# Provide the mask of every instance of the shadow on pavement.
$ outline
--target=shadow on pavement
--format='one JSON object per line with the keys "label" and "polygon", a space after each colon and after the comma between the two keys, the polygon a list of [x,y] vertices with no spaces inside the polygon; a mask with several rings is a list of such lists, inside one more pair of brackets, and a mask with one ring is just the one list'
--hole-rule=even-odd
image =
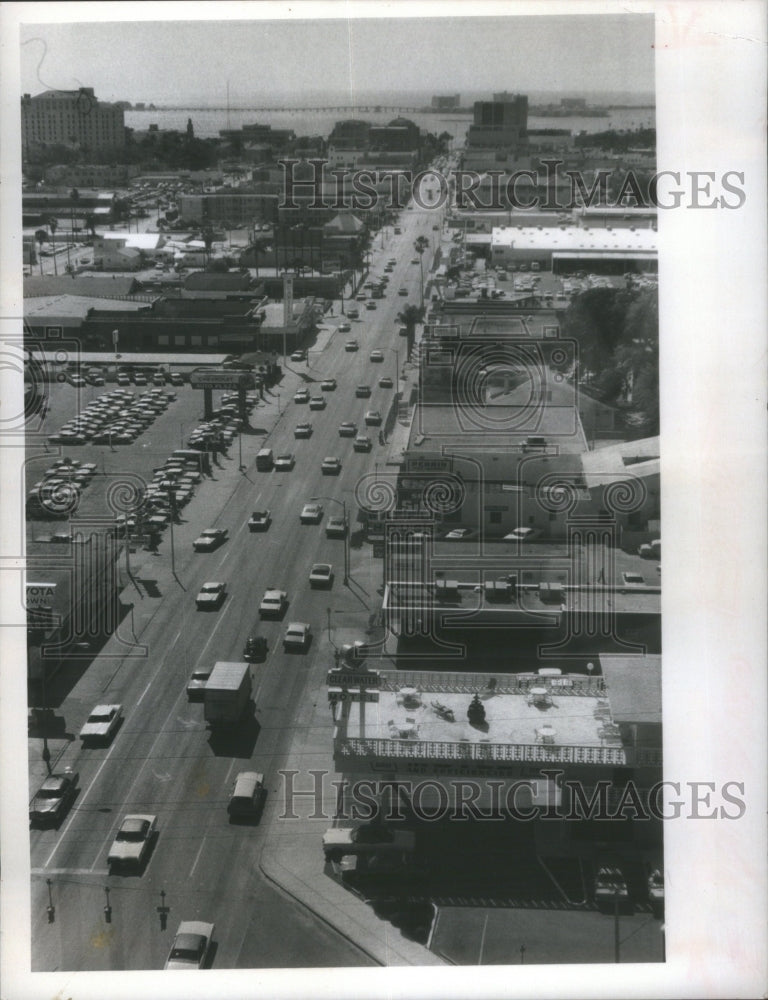
{"label": "shadow on pavement", "polygon": [[241,759],[249,759],[253,754],[260,730],[260,725],[253,715],[254,708],[253,703],[249,702],[247,714],[239,724],[230,724],[226,727],[221,729],[211,729],[209,733],[209,744],[215,756],[226,756]]}

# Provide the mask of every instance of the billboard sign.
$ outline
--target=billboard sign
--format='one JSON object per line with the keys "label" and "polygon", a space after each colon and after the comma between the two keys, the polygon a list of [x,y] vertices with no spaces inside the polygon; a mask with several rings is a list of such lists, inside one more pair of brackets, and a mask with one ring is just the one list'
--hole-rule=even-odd
{"label": "billboard sign", "polygon": [[253,373],[233,370],[197,369],[190,373],[189,381],[191,386],[198,389],[227,389],[231,390],[250,389],[255,388],[255,379]]}

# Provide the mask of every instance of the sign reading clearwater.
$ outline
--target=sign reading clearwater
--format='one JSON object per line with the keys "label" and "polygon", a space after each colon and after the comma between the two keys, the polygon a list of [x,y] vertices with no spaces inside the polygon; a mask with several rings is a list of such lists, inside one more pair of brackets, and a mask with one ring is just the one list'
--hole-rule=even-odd
{"label": "sign reading clearwater", "polygon": [[210,369],[197,369],[190,373],[190,383],[192,387],[200,389],[251,389],[255,387],[255,379],[252,372]]}

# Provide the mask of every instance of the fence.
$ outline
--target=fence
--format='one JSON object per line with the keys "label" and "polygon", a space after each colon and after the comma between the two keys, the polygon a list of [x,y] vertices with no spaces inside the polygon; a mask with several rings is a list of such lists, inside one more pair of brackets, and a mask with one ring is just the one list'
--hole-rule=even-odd
{"label": "fence", "polygon": [[498,675],[481,673],[469,675],[465,673],[402,670],[397,672],[380,671],[379,690],[395,691],[404,686],[416,687],[424,692],[472,694],[484,691],[494,691],[500,694],[526,695],[531,687],[546,687],[559,696],[583,696],[596,698],[604,696],[605,686],[603,677],[574,674],[555,676],[543,676],[531,673]]}

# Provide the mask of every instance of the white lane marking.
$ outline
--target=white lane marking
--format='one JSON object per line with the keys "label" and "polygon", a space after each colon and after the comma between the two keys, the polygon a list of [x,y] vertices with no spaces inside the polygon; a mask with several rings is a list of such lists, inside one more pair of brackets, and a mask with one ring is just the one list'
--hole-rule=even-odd
{"label": "white lane marking", "polygon": [[199,860],[206,842],[205,836],[203,836],[202,840],[193,864],[188,876],[188,879],[192,877],[194,873]]}
{"label": "white lane marking", "polygon": [[[228,538],[226,550],[218,564],[217,569],[222,567],[234,552],[238,551],[234,543],[238,540],[240,535],[244,533],[250,533],[248,526],[247,520],[244,520],[233,534]],[[258,505],[263,494],[262,489],[253,500],[254,505],[256,505],[254,509],[258,509]],[[234,491],[230,499],[235,495]]]}
{"label": "white lane marking", "polygon": [[140,705],[143,699],[147,693],[150,689],[153,683],[155,678],[149,680],[145,688],[139,698],[136,704],[136,709]]}
{"label": "white lane marking", "polygon": [[46,861],[44,867],[47,868],[67,833],[77,814],[98,779],[101,772],[108,762],[111,755],[116,745],[116,735],[109,750],[88,787],[78,801],[77,806],[77,810],[73,812],[68,821],[57,842]]}
{"label": "white lane marking", "polygon": [[214,637],[217,631],[226,620],[226,616],[222,614],[204,646],[202,647],[200,655],[197,660],[198,664],[201,661],[210,643]]}

